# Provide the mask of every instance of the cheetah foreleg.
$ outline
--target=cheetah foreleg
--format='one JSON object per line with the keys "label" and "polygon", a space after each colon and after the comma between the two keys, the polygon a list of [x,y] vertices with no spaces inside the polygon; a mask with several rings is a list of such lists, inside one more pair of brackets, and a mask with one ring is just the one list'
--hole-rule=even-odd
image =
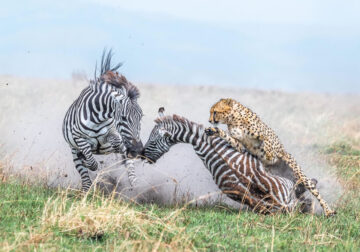
{"label": "cheetah foreleg", "polygon": [[205,131],[207,135],[220,137],[221,138],[226,141],[235,149],[241,153],[244,153],[246,150],[245,146],[237,139],[232,137],[228,133],[223,130],[216,127],[210,127],[205,130]]}

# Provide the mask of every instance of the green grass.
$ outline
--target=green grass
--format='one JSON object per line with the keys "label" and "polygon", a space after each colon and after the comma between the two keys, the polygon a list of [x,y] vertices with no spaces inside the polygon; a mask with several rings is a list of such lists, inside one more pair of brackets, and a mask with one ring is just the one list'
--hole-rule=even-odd
{"label": "green grass", "polygon": [[331,218],[296,213],[288,215],[282,214],[271,216],[258,215],[251,212],[240,212],[223,206],[207,207],[163,207],[156,205],[139,205],[127,203],[107,197],[103,197],[98,192],[84,197],[76,193],[50,189],[40,186],[33,186],[15,181],[0,181],[0,249],[5,250],[78,250],[91,251],[96,249],[103,250],[150,250],[154,249],[165,250],[203,250],[216,251],[220,250],[233,251],[239,250],[276,251],[282,250],[307,251],[313,250],[322,251],[332,250],[341,251],[358,251],[360,247],[360,175],[360,153],[356,147],[343,143],[337,143],[324,148],[323,154],[337,169],[337,175],[343,184],[345,192],[337,204],[337,215]]}
{"label": "green grass", "polygon": [[44,204],[53,193],[53,192],[40,187],[9,183],[0,183],[0,231],[0,241],[5,239],[14,240],[14,232],[27,229],[30,227],[35,227],[38,225],[38,221],[42,213]]}

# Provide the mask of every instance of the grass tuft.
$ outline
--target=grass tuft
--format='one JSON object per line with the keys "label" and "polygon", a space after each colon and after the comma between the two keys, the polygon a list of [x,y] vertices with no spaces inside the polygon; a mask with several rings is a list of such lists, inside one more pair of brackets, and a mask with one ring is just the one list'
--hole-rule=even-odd
{"label": "grass tuft", "polygon": [[0,159],[0,183],[4,183],[6,180],[6,178],[4,172],[5,165],[4,162],[3,163]]}
{"label": "grass tuft", "polygon": [[335,167],[338,178],[342,181],[342,185],[347,189],[350,194],[353,192],[357,193],[360,186],[360,149],[358,144],[351,144],[347,142],[341,141],[342,142],[337,142],[325,148],[324,152],[329,163]]}
{"label": "grass tuft", "polygon": [[137,249],[147,250],[156,247],[166,248],[183,249],[191,247],[191,242],[184,233],[184,228],[180,228],[175,225],[179,210],[174,210],[162,218],[155,215],[151,210],[146,212],[136,209],[132,204],[116,199],[114,194],[108,197],[95,193],[86,195],[75,201],[69,201],[68,192],[64,191],[54,198],[49,200],[45,205],[41,223],[45,230],[61,233],[63,235],[86,239],[102,240],[106,236],[115,236],[119,239],[127,242],[127,246],[133,246]]}

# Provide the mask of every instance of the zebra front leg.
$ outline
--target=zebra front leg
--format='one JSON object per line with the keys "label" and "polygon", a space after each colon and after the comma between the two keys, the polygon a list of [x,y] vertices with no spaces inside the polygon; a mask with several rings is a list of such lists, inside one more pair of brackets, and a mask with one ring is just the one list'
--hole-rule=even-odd
{"label": "zebra front leg", "polygon": [[79,174],[81,178],[82,187],[82,191],[87,192],[91,186],[92,184],[92,182],[90,178],[88,170],[83,164],[84,156],[81,152],[74,148],[72,150],[73,159],[75,166],[75,167]]}
{"label": "zebra front leg", "polygon": [[115,153],[119,153],[121,154],[121,158],[123,159],[125,163],[125,167],[127,170],[128,177],[131,187],[134,187],[136,184],[136,179],[135,168],[133,160],[128,158],[126,155],[127,150],[120,134],[116,132],[111,132],[108,137],[107,139],[111,144],[115,151]]}
{"label": "zebra front leg", "polygon": [[106,141],[109,142],[114,150],[115,153],[126,153],[127,149],[121,136],[115,129],[112,129],[108,134],[106,138]]}
{"label": "zebra front leg", "polygon": [[124,160],[125,160],[125,167],[127,171],[129,182],[131,187],[135,187],[136,183],[137,183],[137,179],[135,169],[134,160],[132,159],[127,158],[125,155],[122,155]]}

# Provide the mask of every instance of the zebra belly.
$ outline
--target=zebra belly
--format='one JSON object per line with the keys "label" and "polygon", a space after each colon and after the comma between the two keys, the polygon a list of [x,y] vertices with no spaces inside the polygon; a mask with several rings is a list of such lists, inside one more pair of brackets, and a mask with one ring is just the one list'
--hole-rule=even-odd
{"label": "zebra belly", "polygon": [[89,138],[98,138],[99,136],[103,136],[108,134],[108,132],[112,130],[115,126],[115,123],[113,119],[109,119],[100,123],[96,124],[93,122],[88,120],[86,121],[82,121],[83,125],[87,127],[85,129],[84,126],[81,130],[83,134],[87,136]]}
{"label": "zebra belly", "polygon": [[[223,145],[218,145],[212,152],[200,153],[199,148],[194,148],[201,159],[212,175],[214,181],[221,191],[222,191],[233,200],[241,202],[251,207],[251,208],[256,207],[259,202],[270,212],[277,211],[281,209],[292,209],[294,206],[293,198],[288,189],[292,188],[291,182],[286,179],[282,180],[276,176],[266,176],[264,168],[261,164],[257,166],[253,157],[249,155],[225,151]],[[279,192],[274,194],[271,182],[280,187],[285,194],[284,196]],[[253,188],[261,188],[265,191],[252,192]],[[265,181],[260,180],[258,173],[262,174]],[[269,191],[269,194],[264,192]]]}
{"label": "zebra belly", "polygon": [[108,134],[96,138],[90,139],[89,139],[90,141],[89,142],[91,146],[91,149],[92,153],[97,154],[107,154],[114,153],[115,151],[112,144],[107,140],[108,136]]}

